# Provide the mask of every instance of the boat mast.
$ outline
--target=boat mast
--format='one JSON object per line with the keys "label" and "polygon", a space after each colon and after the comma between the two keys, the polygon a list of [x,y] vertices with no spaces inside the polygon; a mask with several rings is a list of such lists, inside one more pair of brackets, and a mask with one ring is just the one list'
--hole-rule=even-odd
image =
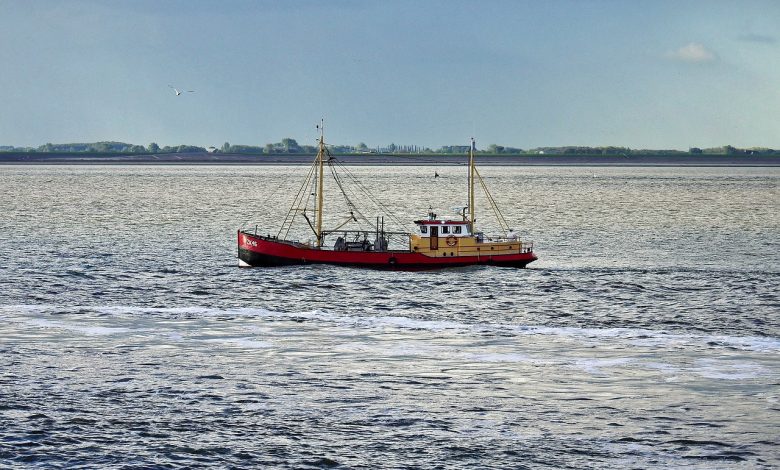
{"label": "boat mast", "polygon": [[324,119],[322,119],[319,127],[321,135],[320,135],[318,152],[317,157],[319,175],[318,173],[317,195],[316,218],[316,227],[317,247],[321,247],[324,241],[322,236],[323,202],[324,163],[325,148],[324,141]]}
{"label": "boat mast", "polygon": [[474,176],[475,171],[474,164],[474,157],[475,141],[473,137],[471,139],[471,145],[469,153],[469,169],[468,182],[469,186],[468,193],[468,203],[470,216],[469,220],[471,227],[471,233],[473,234],[475,230],[474,221],[475,223],[475,212],[474,189]]}

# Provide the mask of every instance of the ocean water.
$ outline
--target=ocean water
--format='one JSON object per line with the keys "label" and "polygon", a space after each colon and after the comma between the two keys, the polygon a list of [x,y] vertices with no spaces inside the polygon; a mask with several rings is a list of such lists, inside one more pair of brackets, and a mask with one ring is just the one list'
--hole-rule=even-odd
{"label": "ocean water", "polygon": [[[283,468],[778,468],[780,457],[780,168],[483,167],[480,171],[506,216],[523,239],[533,239],[539,259],[525,270],[485,267],[423,272],[387,272],[316,266],[257,269],[236,268],[236,230],[243,225],[274,234],[308,169],[298,166],[0,166],[0,467],[105,468],[279,467]],[[423,217],[430,207],[443,216],[465,201],[464,167],[348,167],[403,222]],[[347,199],[330,192],[328,227],[348,217]],[[497,229],[482,198],[477,222],[488,232]],[[365,201],[358,191],[348,200]]]}

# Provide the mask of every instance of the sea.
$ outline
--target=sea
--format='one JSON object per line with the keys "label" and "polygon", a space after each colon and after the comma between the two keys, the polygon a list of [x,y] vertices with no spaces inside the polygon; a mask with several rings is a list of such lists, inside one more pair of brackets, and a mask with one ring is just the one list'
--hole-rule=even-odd
{"label": "sea", "polygon": [[[538,260],[524,269],[476,267],[410,272],[315,266],[237,268],[236,241],[239,227],[276,234],[306,176],[307,166],[67,165],[0,165],[0,468],[275,468],[568,469],[601,468],[768,469],[780,467],[780,167],[679,167],[485,166],[479,172],[506,220],[522,240],[533,241]],[[384,217],[387,231],[397,219],[408,227],[432,210],[444,218],[466,203],[466,168],[430,162],[423,166],[350,166],[340,183],[360,182],[363,189],[344,195],[326,180],[326,228],[349,222],[360,204],[375,199],[395,217]],[[477,225],[487,233],[501,230],[486,198],[477,192]],[[289,236],[310,237],[306,221]],[[380,212],[362,208],[359,214],[375,222]]]}

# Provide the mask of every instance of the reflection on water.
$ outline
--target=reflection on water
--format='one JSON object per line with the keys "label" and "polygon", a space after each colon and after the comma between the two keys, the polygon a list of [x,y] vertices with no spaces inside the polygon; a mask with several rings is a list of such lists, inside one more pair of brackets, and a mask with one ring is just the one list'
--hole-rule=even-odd
{"label": "reflection on water", "polygon": [[[780,170],[765,168],[482,168],[482,173],[505,214],[524,238],[533,239],[540,259],[527,269],[472,268],[416,273],[390,273],[318,266],[243,270],[235,267],[235,230],[244,222],[276,228],[300,183],[303,167],[0,167],[0,214],[0,466],[160,467],[227,466],[347,467],[568,468],[612,467],[771,468],[776,466],[780,337],[778,306]],[[441,214],[463,202],[464,168],[434,167],[351,167],[404,222],[420,217],[431,206]],[[479,220],[486,231],[494,230],[486,206]],[[336,221],[344,208],[335,200],[331,207]]]}

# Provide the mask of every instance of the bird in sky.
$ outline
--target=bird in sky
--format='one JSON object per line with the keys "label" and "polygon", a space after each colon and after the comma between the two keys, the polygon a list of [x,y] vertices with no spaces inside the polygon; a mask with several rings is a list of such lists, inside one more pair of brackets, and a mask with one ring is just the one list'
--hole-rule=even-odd
{"label": "bird in sky", "polygon": [[[169,85],[170,89],[171,87],[175,93],[176,97],[177,96],[181,95],[183,91],[181,91],[171,85]],[[195,92],[192,90],[186,90],[186,92],[191,93]]]}

